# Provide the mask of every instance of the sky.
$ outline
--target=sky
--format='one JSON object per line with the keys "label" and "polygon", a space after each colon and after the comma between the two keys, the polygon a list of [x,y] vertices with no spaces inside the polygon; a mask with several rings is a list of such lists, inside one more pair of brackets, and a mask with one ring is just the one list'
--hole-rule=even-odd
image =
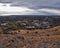
{"label": "sky", "polygon": [[0,0],[0,15],[60,15],[60,0]]}

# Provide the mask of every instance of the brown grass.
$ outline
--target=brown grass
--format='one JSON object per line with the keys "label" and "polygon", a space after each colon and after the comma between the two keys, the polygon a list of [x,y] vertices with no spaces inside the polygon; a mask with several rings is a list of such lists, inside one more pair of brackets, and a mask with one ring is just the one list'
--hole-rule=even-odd
{"label": "brown grass", "polygon": [[[58,48],[60,45],[60,26],[56,26],[58,27],[54,27],[49,29],[42,29],[28,30],[24,29],[16,30],[11,30],[12,32],[16,32],[16,34],[0,34],[0,48],[4,48],[2,47],[9,48],[23,48],[21,47],[26,48],[45,48],[43,47],[50,48]],[[0,28],[0,33],[2,31]],[[24,39],[21,38],[24,37]],[[17,38],[18,37],[20,38]]]}

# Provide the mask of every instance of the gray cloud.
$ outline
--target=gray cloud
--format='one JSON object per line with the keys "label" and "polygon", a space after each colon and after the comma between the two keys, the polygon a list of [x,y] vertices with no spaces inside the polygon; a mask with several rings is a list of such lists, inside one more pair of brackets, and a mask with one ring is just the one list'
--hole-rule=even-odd
{"label": "gray cloud", "polygon": [[60,9],[60,0],[0,0],[0,2],[11,2],[13,5],[18,6],[24,6],[35,9],[44,8],[49,8]]}

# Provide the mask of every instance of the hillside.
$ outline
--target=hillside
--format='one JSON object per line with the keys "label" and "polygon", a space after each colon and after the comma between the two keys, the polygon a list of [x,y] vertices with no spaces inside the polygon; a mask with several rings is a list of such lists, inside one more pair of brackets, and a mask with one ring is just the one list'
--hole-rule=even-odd
{"label": "hillside", "polygon": [[[7,31],[12,33],[5,34],[7,33],[0,33],[0,48],[60,48],[60,26],[57,26],[49,29],[40,29],[28,30],[24,29],[14,30]],[[3,29],[0,28],[0,32],[3,32]]]}

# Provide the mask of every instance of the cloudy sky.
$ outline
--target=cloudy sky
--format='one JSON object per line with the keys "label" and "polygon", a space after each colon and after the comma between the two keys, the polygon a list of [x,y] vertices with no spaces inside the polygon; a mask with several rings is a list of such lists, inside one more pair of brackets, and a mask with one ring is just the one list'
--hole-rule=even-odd
{"label": "cloudy sky", "polygon": [[0,15],[60,15],[60,0],[0,0]]}

